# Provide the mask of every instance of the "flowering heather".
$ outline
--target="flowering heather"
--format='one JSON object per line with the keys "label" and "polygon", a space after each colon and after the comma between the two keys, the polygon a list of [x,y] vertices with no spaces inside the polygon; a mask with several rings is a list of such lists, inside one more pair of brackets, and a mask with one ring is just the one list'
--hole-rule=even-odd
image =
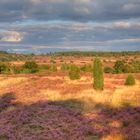
{"label": "flowering heather", "polygon": [[52,140],[57,138],[57,139],[61,140],[66,139],[75,139],[83,140],[90,135],[94,135],[92,128],[89,123],[85,118],[83,118],[81,114],[76,112],[72,112],[63,108],[52,105],[45,103],[41,103],[40,101],[40,103],[29,105],[31,106],[25,106],[13,111],[5,112],[0,115],[0,139],[16,139],[23,140],[48,139]]}
{"label": "flowering heather", "polygon": [[[52,102],[43,102],[42,101],[26,106],[25,105],[14,109],[15,110],[5,111],[1,112],[0,117],[0,139],[3,140],[31,140],[52,140],[56,139],[61,140],[84,140],[99,139],[107,135],[119,133],[123,133],[124,136],[128,139],[138,140],[140,137],[140,108],[124,108],[119,110],[107,109],[102,110],[100,109],[91,113],[86,114],[86,115],[81,112],[77,111],[73,111],[69,109],[58,105],[58,103]],[[118,119],[119,126],[117,123],[112,123]]]}

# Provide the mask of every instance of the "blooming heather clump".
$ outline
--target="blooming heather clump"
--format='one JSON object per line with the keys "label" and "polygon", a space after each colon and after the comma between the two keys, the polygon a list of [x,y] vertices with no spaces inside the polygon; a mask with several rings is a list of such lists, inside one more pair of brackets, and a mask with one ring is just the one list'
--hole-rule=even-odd
{"label": "blooming heather clump", "polygon": [[15,99],[15,97],[13,93],[7,93],[1,97],[0,98],[0,112],[1,112],[7,108],[13,105],[15,105],[11,102]]}
{"label": "blooming heather clump", "polygon": [[[119,110],[108,109],[100,110],[89,113],[85,115],[78,111],[71,110],[61,106],[58,106],[58,103],[52,102],[40,102],[35,103],[28,106],[23,106],[16,108],[18,109],[2,112],[0,114],[0,140],[38,140],[42,139],[55,140],[53,139],[62,140],[82,140],[99,139],[110,134],[122,134],[128,139],[132,139],[136,140],[136,138],[140,138],[139,132],[140,124],[139,126],[140,119],[139,114],[140,116],[140,108],[126,108]],[[117,120],[120,125],[114,126],[112,122]],[[122,126],[118,128],[117,126]]]}
{"label": "blooming heather clump", "polygon": [[89,124],[86,124],[83,117],[78,112],[77,114],[69,110],[45,103],[39,103],[28,106],[24,106],[19,109],[12,111],[6,113],[0,114],[0,123],[1,121],[0,128],[0,139],[28,139],[32,140],[39,139],[49,139],[51,140],[59,138],[60,140],[63,139],[79,139],[79,140],[83,139],[87,136],[90,131],[91,134],[92,130],[92,129]]}

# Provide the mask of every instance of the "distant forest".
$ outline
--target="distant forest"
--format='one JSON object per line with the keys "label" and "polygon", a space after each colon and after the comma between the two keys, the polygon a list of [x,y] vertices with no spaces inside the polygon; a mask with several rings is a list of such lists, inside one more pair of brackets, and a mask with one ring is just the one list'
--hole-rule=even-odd
{"label": "distant forest", "polygon": [[59,56],[93,56],[102,57],[100,56],[105,57],[120,56],[127,56],[140,55],[140,51],[135,51],[121,52],[94,52],[90,51],[92,52],[84,51],[86,52],[82,51],[70,51],[68,52],[61,52],[53,53],[54,55]]}
{"label": "distant forest", "polygon": [[88,56],[103,57],[111,57],[115,56],[113,57],[122,56],[135,56],[140,55],[140,51],[124,52],[90,52],[84,51],[86,52],[82,51],[74,51],[62,52],[58,52],[50,53],[52,52],[45,54],[23,54],[9,53],[5,51],[0,51],[0,61],[6,62],[4,61],[10,61],[25,60],[25,61],[28,60],[32,60],[34,56],[75,56],[79,57],[84,56]]}

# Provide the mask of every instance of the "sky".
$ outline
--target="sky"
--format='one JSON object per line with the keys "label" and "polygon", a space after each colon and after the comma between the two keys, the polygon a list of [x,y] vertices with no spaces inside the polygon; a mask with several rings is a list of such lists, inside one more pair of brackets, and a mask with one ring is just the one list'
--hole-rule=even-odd
{"label": "sky", "polygon": [[0,50],[17,53],[44,53],[60,51],[125,51],[140,51],[140,0],[0,0]]}

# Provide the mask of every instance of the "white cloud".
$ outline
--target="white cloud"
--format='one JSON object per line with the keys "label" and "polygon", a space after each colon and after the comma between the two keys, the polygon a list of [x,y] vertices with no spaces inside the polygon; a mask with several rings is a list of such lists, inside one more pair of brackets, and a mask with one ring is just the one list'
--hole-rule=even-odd
{"label": "white cloud", "polygon": [[23,37],[24,36],[20,33],[15,31],[7,31],[5,32],[1,32],[0,35],[0,41],[5,42],[18,42],[22,41]]}

